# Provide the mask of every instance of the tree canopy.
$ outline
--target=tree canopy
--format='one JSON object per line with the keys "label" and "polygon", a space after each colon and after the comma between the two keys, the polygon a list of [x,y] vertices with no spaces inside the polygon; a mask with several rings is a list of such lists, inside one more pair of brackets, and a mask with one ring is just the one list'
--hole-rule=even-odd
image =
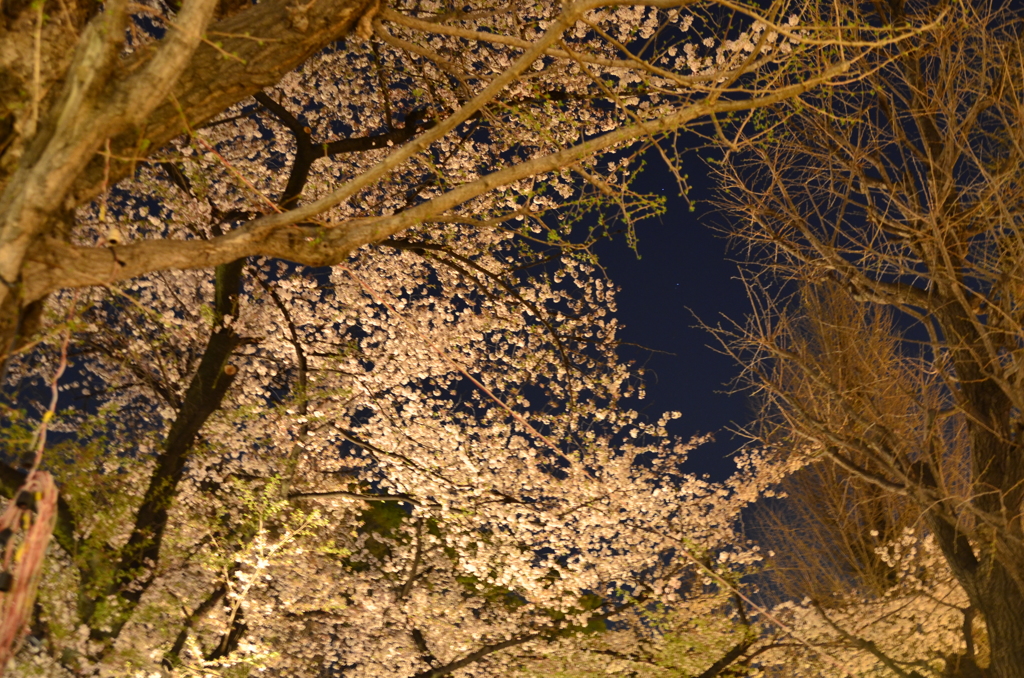
{"label": "tree canopy", "polygon": [[[754,376],[770,375],[765,420],[779,426],[740,456],[731,479],[714,484],[683,466],[700,444],[668,433],[674,414],[640,415],[638,372],[619,359],[614,284],[605,278],[590,246],[660,210],[661,203],[630,188],[644,153],[658,154],[686,192],[677,136],[700,122],[728,154],[722,170],[750,228],[742,237],[779,248],[786,273],[816,285],[803,240],[757,229],[779,217],[770,197],[794,180],[829,197],[843,183],[827,130],[863,115],[879,126],[900,95],[914,117],[921,83],[941,82],[930,54],[958,41],[998,65],[977,72],[1013,83],[1008,36],[984,40],[990,27],[969,9],[877,7],[863,15],[838,5],[592,0],[560,4],[315,2],[51,3],[4,3],[0,39],[0,339],[3,350],[0,486],[9,497],[4,573],[14,575],[0,635],[0,655],[14,675],[536,676],[862,675],[988,668],[974,646],[991,648],[991,676],[1017,676],[975,584],[950,565],[943,525],[970,545],[987,544],[990,534],[954,512],[920,529],[917,517],[936,511],[927,477],[969,488],[962,451],[973,411],[962,403],[938,425],[958,480],[905,463],[897,481],[858,459],[828,452],[841,470],[810,474],[798,423],[784,406],[806,395],[828,410],[830,401],[790,371],[755,333]],[[836,540],[855,534],[833,580],[848,585],[843,597],[773,600],[772,560],[742,529],[744,511],[788,477],[828,488],[917,484],[913,501],[851,500],[866,509],[854,528],[820,530]],[[808,325],[768,306],[769,338],[796,336],[800,356],[837,341],[845,360],[821,363],[842,376],[901,363],[900,325],[882,316],[863,322],[841,294],[805,290]],[[916,355],[864,399],[897,399],[939,370]],[[843,249],[825,277],[860,271]],[[834,517],[851,502],[838,491],[819,515]],[[1012,567],[1012,556],[992,555],[980,571]],[[974,506],[966,493],[942,507]],[[827,163],[799,165],[800,152]]]}

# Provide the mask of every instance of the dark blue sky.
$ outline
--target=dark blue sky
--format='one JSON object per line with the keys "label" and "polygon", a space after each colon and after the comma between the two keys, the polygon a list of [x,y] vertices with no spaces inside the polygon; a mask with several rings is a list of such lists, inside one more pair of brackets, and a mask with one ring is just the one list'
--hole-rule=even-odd
{"label": "dark blue sky", "polygon": [[654,420],[665,410],[679,410],[684,416],[673,425],[672,432],[682,436],[711,432],[716,434],[716,442],[695,452],[688,466],[693,472],[708,473],[719,479],[735,467],[725,457],[743,442],[724,429],[732,423],[745,424],[752,415],[743,394],[728,395],[724,393],[741,370],[732,359],[716,351],[718,341],[698,325],[698,320],[717,326],[723,316],[740,321],[749,307],[735,264],[727,260],[728,242],[711,228],[712,223],[721,223],[725,215],[715,214],[707,203],[713,187],[707,176],[707,168],[699,158],[690,155],[687,162],[695,211],[690,213],[688,203],[678,195],[675,182],[656,156],[651,158],[635,189],[667,196],[667,214],[638,224],[639,260],[621,238],[600,244],[597,252],[611,279],[621,288],[618,298],[618,316],[626,326],[620,338],[670,355],[625,347],[620,355],[646,366],[647,398],[637,404]]}

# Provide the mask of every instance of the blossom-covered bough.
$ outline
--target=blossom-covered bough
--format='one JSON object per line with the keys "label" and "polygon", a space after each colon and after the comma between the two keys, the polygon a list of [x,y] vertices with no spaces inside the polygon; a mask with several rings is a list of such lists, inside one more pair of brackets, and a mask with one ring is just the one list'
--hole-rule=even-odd
{"label": "blossom-covered bough", "polygon": [[[817,18],[820,8],[774,6],[762,16],[738,13],[737,39],[718,40],[715,7],[676,1],[633,5],[589,0],[561,5],[405,8],[320,3],[292,6],[284,2],[219,8],[229,15],[214,23],[212,3],[185,3],[177,13],[164,6],[111,5],[92,17],[93,7],[47,15],[41,6],[8,19],[4,64],[20,97],[5,105],[0,248],[5,343],[19,332],[19,314],[51,291],[71,287],[110,284],[156,270],[213,267],[245,256],[266,255],[317,266],[339,262],[357,248],[426,222],[463,220],[474,211],[472,202],[551,172],[588,175],[600,190],[610,191],[591,158],[639,140],[656,138],[709,115],[751,110],[838,80],[869,46],[865,43],[839,51],[824,67],[809,70],[796,81],[775,88],[773,73],[802,64],[802,52],[844,43],[843,29],[812,23],[798,30],[788,22],[804,11]],[[227,109],[271,86],[301,105],[311,105],[310,120],[329,124],[295,141],[321,147],[323,153],[364,150],[350,173],[318,163],[324,175],[316,188],[281,213],[260,205],[225,233],[187,240],[155,231],[110,249],[84,239],[75,224],[75,209],[161,156],[163,145],[185,133],[200,147],[240,133],[239,142],[255,132]],[[232,174],[232,185],[246,180],[254,191],[269,187],[270,173],[261,178]],[[390,146],[373,154],[372,129],[390,132]],[[670,47],[651,40],[668,31]],[[425,190],[406,196],[409,189],[425,182]],[[481,127],[488,130],[486,139],[470,134]],[[900,36],[879,30],[883,42]],[[692,43],[683,38],[704,29]]]}
{"label": "blossom-covered bough", "polygon": [[[607,232],[580,221],[594,207],[627,223],[659,206],[628,188],[640,149],[703,118],[747,111],[837,82],[869,49],[912,33],[879,28],[869,40],[852,40],[820,7],[777,4],[759,14],[729,3],[401,4],[342,2],[219,4],[201,0],[182,4],[5,5],[2,57],[15,96],[0,111],[0,326],[5,368],[4,453],[14,459],[37,426],[23,404],[59,367],[61,338],[69,333],[71,364],[44,463],[61,484],[53,541],[17,674],[238,675],[257,669],[288,676],[478,676],[600,671],[603,656],[627,670],[674,670],[713,676],[752,659],[762,639],[738,579],[758,559],[733,529],[740,510],[782,472],[751,456],[730,483],[714,486],[679,469],[692,446],[672,439],[664,429],[672,414],[650,423],[625,404],[640,388],[615,355],[614,293],[587,249]],[[713,639],[702,639],[693,621],[713,611]],[[21,476],[3,465],[0,480],[12,492]],[[809,53],[824,50],[826,65],[804,70]],[[667,648],[664,628],[691,639]]]}

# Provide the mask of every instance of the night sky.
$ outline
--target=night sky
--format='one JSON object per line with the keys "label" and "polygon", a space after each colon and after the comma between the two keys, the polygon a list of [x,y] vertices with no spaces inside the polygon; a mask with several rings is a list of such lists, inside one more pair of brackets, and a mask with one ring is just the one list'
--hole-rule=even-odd
{"label": "night sky", "polygon": [[647,397],[635,405],[654,420],[665,410],[678,410],[684,415],[669,428],[672,433],[684,436],[714,432],[717,441],[696,450],[686,468],[721,479],[735,468],[727,456],[744,442],[727,430],[731,423],[746,424],[752,415],[743,394],[725,394],[741,369],[731,358],[718,352],[717,339],[697,325],[699,320],[714,326],[723,322],[723,316],[740,321],[749,307],[742,284],[737,280],[737,265],[728,260],[728,242],[710,226],[723,223],[725,217],[706,204],[714,188],[703,161],[691,153],[683,170],[689,173],[694,213],[679,195],[675,182],[656,156],[651,158],[635,189],[667,196],[667,214],[639,223],[639,260],[621,238],[599,245],[597,252],[611,279],[621,288],[618,298],[618,316],[625,327],[620,339],[672,355],[624,347],[619,355],[646,367]]}

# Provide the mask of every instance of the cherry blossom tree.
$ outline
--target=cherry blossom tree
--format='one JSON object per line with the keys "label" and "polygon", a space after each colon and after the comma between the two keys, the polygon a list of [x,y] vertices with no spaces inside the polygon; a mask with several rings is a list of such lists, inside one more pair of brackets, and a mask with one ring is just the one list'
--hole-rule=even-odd
{"label": "cherry blossom tree", "polygon": [[[188,675],[260,667],[282,675],[478,675],[538,671],[570,651],[596,658],[598,647],[578,643],[611,624],[623,663],[639,661],[622,649],[624,636],[644,636],[655,604],[695,618],[719,611],[729,633],[717,634],[680,660],[713,676],[743,657],[760,636],[751,624],[722,613],[732,590],[707,577],[739,577],[758,557],[733,529],[740,510],[774,479],[752,456],[727,485],[713,485],[679,469],[693,445],[670,439],[662,421],[647,423],[622,403],[635,387],[628,369],[614,360],[613,290],[585,264],[568,256],[554,271],[516,279],[501,267],[524,262],[513,237],[484,253],[459,254],[460,236],[455,231],[444,248],[371,252],[321,276],[268,261],[221,271],[214,281],[195,271],[159,273],[113,295],[104,290],[60,296],[62,314],[76,308],[80,373],[61,395],[80,404],[52,421],[67,437],[46,452],[63,491],[54,552],[45,573],[32,633],[41,649],[24,651],[18,675],[101,672],[145,676],[162,667]],[[33,355],[12,363],[10,380],[30,380],[59,360],[59,343],[44,341]],[[5,447],[15,457],[30,423],[11,410]],[[185,313],[154,316],[170,296]]]}
{"label": "cherry blossom tree", "polygon": [[[945,675],[1019,677],[1024,669],[1021,529],[1020,248],[1021,125],[1020,16],[968,5],[959,7],[939,29],[865,59],[865,79],[823,96],[808,96],[797,107],[784,104],[730,140],[730,156],[721,168],[738,237],[755,255],[748,280],[756,306],[754,319],[732,345],[749,365],[749,377],[766,405],[757,438],[781,451],[833,469],[884,496],[894,517],[858,536],[866,564],[878,555],[893,578],[881,593],[862,586],[846,608],[828,609],[826,600],[810,601],[798,611],[840,645],[860,646],[866,658],[896,676],[945,670]],[[874,15],[856,18],[867,25],[919,20],[939,10],[927,5],[896,3],[874,7]],[[886,625],[919,630],[913,642],[891,642],[908,634],[885,632]]]}
{"label": "cherry blossom tree", "polygon": [[[602,644],[574,645],[580,636],[609,626],[619,640],[650,635],[652,609],[669,604],[672,628],[686,629],[693,615],[719,609],[728,634],[664,657],[670,665],[714,675],[750,659],[760,635],[735,582],[757,558],[732,529],[740,511],[777,473],[753,456],[727,485],[713,486],[678,469],[690,448],[635,413],[623,402],[640,390],[615,356],[614,297],[587,248],[609,229],[580,220],[590,210],[630,224],[659,205],[628,189],[640,150],[700,118],[760,108],[838,81],[876,46],[909,39],[921,26],[892,28],[858,41],[822,7],[779,3],[760,12],[726,3],[423,4],[265,2],[255,4],[196,2],[4,5],[3,61],[7,74],[0,143],[0,337],[10,406],[5,409],[5,457],[13,463],[38,428],[42,408],[22,407],[67,358],[73,367],[64,388],[45,462],[60,484],[52,553],[19,671],[123,674],[244,672],[256,667],[285,675],[479,675],[543,669],[554,646],[641,664],[662,649],[630,654]],[[11,463],[0,475],[8,494],[24,482]]]}

